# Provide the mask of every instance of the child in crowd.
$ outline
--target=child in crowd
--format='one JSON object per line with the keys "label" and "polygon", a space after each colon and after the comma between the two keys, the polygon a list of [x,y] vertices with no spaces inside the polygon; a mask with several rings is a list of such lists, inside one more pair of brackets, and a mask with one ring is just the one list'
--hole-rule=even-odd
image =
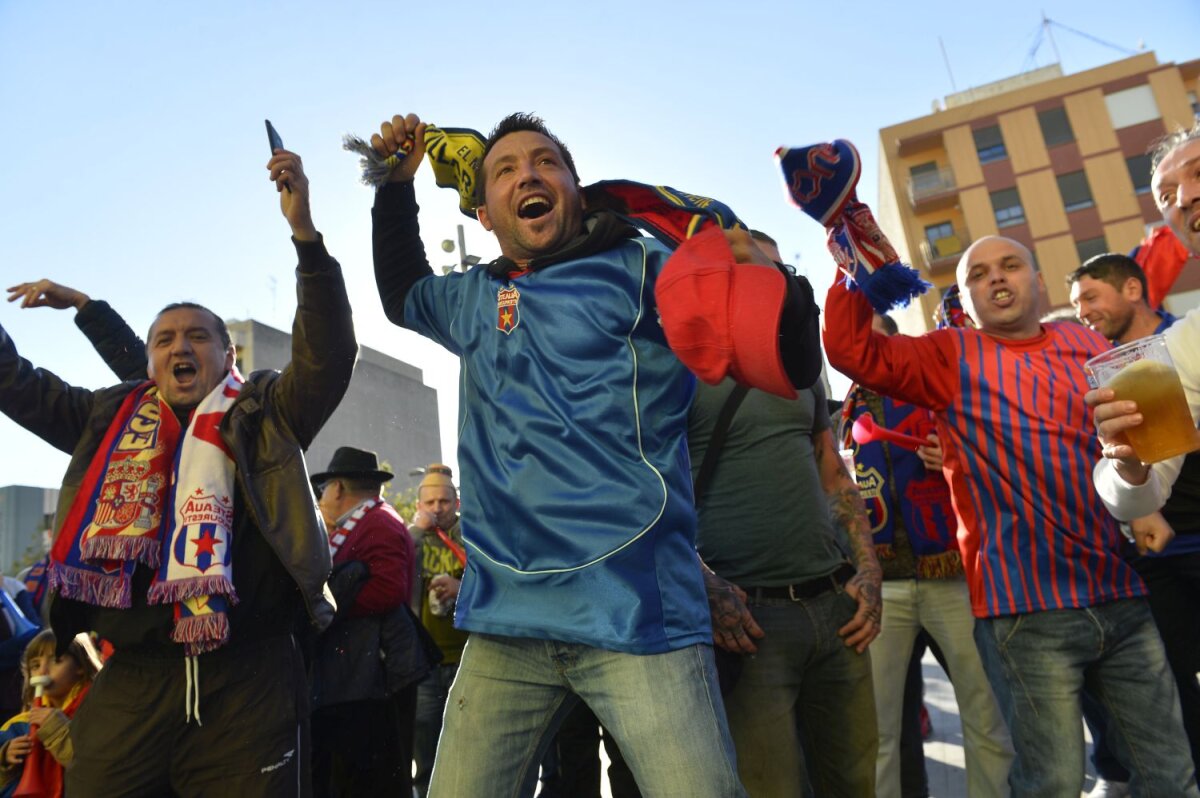
{"label": "child in crowd", "polygon": [[[29,761],[39,763],[43,784],[47,789],[47,795],[62,796],[63,769],[73,758],[73,749],[69,735],[69,722],[90,688],[96,670],[80,642],[72,641],[64,655],[55,656],[56,640],[53,632],[48,629],[41,632],[31,640],[23,655],[21,666],[24,683],[23,701],[26,709],[0,727],[0,798],[7,798],[13,794],[22,778],[26,760],[35,746],[29,728],[36,725],[36,737],[45,751]],[[34,688],[30,681],[37,676],[50,676],[50,682],[45,688],[39,706],[34,706]]]}

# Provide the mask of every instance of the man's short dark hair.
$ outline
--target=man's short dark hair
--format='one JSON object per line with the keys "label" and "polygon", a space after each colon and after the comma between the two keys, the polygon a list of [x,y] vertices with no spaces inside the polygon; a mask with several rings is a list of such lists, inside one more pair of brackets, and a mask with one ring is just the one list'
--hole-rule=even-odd
{"label": "man's short dark hair", "polygon": [[1120,291],[1129,278],[1135,278],[1141,286],[1143,302],[1148,302],[1148,287],[1145,273],[1135,260],[1121,253],[1103,253],[1089,259],[1077,269],[1067,275],[1067,284],[1071,285],[1086,277],[1105,282]]}
{"label": "man's short dark hair", "polygon": [[491,132],[487,138],[481,158],[475,186],[475,200],[477,207],[484,205],[486,176],[483,164],[496,143],[505,136],[513,133],[525,131],[538,133],[550,139],[560,151],[566,165],[577,183],[581,182],[576,167],[570,152],[566,145],[548,129],[541,118],[531,113],[523,112],[515,112],[502,119]]}
{"label": "man's short dark hair", "polygon": [[778,249],[779,247],[778,242],[769,235],[761,231],[752,228],[749,232],[752,239],[770,244]]}
{"label": "man's short dark hair", "polygon": [[[228,350],[232,344],[231,336],[223,319],[210,309],[197,303],[189,302],[177,302],[169,304],[160,310],[151,325],[152,332],[154,323],[165,313],[180,309],[190,309],[203,311],[209,314],[214,319],[217,331],[221,341],[223,349]],[[148,332],[147,341],[148,346],[150,337]]]}
{"label": "man's short dark hair", "polygon": [[1190,141],[1200,140],[1200,121],[1198,121],[1189,129],[1180,129],[1159,139],[1153,144],[1150,152],[1151,156],[1151,175],[1155,172],[1162,160],[1166,158],[1173,150]]}
{"label": "man's short dark hair", "polygon": [[889,315],[883,315],[882,313],[879,317],[882,325],[889,336],[893,336],[899,334],[899,329],[896,321]]}

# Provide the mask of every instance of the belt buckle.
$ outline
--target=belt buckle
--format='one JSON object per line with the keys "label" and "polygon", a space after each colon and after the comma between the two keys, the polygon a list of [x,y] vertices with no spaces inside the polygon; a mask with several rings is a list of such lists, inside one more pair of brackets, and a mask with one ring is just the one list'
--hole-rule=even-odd
{"label": "belt buckle", "polygon": [[794,584],[788,584],[788,594],[789,598],[793,603],[797,603],[802,600],[802,597],[797,597],[794,592],[796,585]]}

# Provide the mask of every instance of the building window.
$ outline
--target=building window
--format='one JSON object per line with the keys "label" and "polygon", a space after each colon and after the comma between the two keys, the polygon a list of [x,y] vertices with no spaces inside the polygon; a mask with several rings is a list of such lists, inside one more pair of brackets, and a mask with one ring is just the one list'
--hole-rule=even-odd
{"label": "building window", "polygon": [[931,259],[935,260],[960,254],[964,248],[961,237],[957,234],[951,222],[947,221],[925,227],[925,235]]}
{"label": "building window", "polygon": [[1136,193],[1140,194],[1149,192],[1151,188],[1151,157],[1148,153],[1126,159],[1127,168]]}
{"label": "building window", "polygon": [[1002,228],[1020,224],[1025,222],[1025,216],[1018,192],[1016,188],[1012,188],[990,193],[996,221],[998,227]]}
{"label": "building window", "polygon": [[999,126],[993,125],[988,127],[975,130],[973,134],[978,156],[981,163],[986,163],[1002,159],[1007,157],[1007,153]]}
{"label": "building window", "polygon": [[1150,85],[1145,84],[1106,95],[1105,100],[1114,129],[1119,129],[1159,119],[1161,115],[1158,109]]}
{"label": "building window", "polygon": [[1037,113],[1038,119],[1045,144],[1047,148],[1075,141],[1071,126],[1064,107],[1057,107]]}
{"label": "building window", "polygon": [[1188,99],[1194,114],[1198,117],[1200,117],[1200,99],[1198,99],[1196,93],[1189,91],[1188,94]]}
{"label": "building window", "polygon": [[1065,209],[1067,212],[1092,207],[1094,203],[1085,173],[1081,171],[1061,175],[1056,178]]}
{"label": "building window", "polygon": [[1104,235],[1100,237],[1078,241],[1076,244],[1077,253],[1081,264],[1091,258],[1097,255],[1103,254],[1109,251]]}
{"label": "building window", "polygon": [[910,175],[913,191],[919,194],[937,190],[940,186],[939,171],[936,162],[932,161],[915,165],[910,168]]}
{"label": "building window", "polygon": [[942,238],[952,236],[954,232],[951,222],[948,221],[924,227],[926,238],[931,244]]}

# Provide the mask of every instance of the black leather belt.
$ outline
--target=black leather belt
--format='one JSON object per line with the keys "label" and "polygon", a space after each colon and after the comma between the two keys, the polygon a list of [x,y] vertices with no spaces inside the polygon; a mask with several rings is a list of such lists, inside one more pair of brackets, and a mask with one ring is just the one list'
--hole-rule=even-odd
{"label": "black leather belt", "polygon": [[831,574],[803,582],[789,585],[772,587],[749,587],[743,588],[751,601],[766,599],[782,599],[797,601],[814,598],[827,592],[839,588],[855,575],[856,569],[848,564],[844,564]]}

